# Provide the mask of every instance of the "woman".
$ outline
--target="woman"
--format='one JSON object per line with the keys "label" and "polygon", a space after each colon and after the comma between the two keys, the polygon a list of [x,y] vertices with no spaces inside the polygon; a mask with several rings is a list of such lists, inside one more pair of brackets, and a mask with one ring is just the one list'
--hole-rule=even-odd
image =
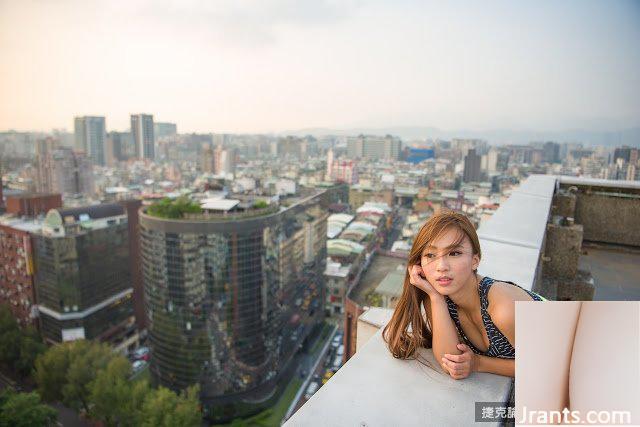
{"label": "woman", "polygon": [[435,358],[453,379],[466,378],[472,372],[488,372],[511,377],[515,377],[515,301],[543,300],[543,298],[512,283],[479,276],[477,270],[481,257],[479,241],[474,227],[465,215],[447,211],[432,216],[422,227],[415,239],[410,254],[402,292],[391,320],[384,330],[384,337],[393,356],[400,359],[415,358],[418,347],[431,347]]}

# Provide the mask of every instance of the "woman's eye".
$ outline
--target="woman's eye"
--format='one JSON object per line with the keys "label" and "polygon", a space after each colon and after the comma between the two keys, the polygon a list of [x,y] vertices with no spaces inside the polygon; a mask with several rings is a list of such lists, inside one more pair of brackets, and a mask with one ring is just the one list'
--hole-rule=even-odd
{"label": "woman's eye", "polygon": [[435,257],[435,254],[429,253],[425,254],[424,256],[428,258],[432,258]]}
{"label": "woman's eye", "polygon": [[457,256],[461,254],[461,252],[459,251],[454,251],[450,252],[450,255],[453,256]]}

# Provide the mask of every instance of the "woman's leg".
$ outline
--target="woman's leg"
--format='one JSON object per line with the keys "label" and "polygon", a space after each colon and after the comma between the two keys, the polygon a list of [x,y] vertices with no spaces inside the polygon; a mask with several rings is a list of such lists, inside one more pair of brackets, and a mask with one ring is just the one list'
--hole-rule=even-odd
{"label": "woman's leg", "polygon": [[[579,411],[583,420],[589,411],[629,411],[630,420],[618,420],[617,424],[628,423],[640,426],[640,302],[604,301],[583,302],[576,332],[570,369],[570,409]],[[597,424],[609,424],[616,420],[596,419]],[[610,417],[615,415],[610,412],[606,414],[593,414],[593,416]]]}
{"label": "woman's leg", "polygon": [[[548,302],[526,301],[517,301],[516,306],[516,371],[515,384],[516,422],[527,424],[550,423],[556,424],[560,422],[560,412],[569,405],[569,369],[575,332],[581,305],[579,301]],[[537,413],[532,411],[544,411],[544,413]]]}

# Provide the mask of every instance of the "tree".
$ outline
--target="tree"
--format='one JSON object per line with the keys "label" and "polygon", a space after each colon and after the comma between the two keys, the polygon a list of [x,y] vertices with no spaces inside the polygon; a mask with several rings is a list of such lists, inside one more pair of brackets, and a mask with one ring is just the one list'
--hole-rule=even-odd
{"label": "tree", "polygon": [[30,327],[24,330],[20,345],[20,356],[14,365],[17,372],[24,377],[25,377],[31,374],[35,365],[35,361],[39,355],[44,353],[48,347],[43,342],[36,330]]}
{"label": "tree", "polygon": [[35,379],[38,385],[38,389],[43,399],[47,401],[61,401],[67,406],[76,410],[80,409],[89,410],[90,385],[95,379],[99,371],[107,366],[112,359],[122,357],[112,352],[111,348],[107,344],[91,341],[79,340],[55,345],[36,360]]}
{"label": "tree", "polygon": [[161,387],[151,392],[146,398],[142,408],[139,420],[141,426],[146,427],[165,426],[188,427],[201,425],[201,416],[198,398],[199,390],[199,386],[193,386],[182,392],[180,397],[167,388]]}
{"label": "tree", "polygon": [[44,352],[46,348],[39,335],[33,328],[29,327],[21,330],[11,311],[6,305],[2,304],[0,307],[0,364],[19,374],[24,377],[29,375],[33,368],[36,357]]}
{"label": "tree", "polygon": [[6,305],[2,304],[0,307],[0,363],[10,368],[13,368],[15,363],[19,359],[20,353],[20,344],[21,336],[19,327],[13,315],[10,310]]}
{"label": "tree", "polygon": [[[105,369],[101,370],[96,376],[95,380],[89,385],[90,393],[90,400],[93,404],[91,408],[91,417],[97,420],[101,420],[108,426],[123,425],[126,421],[134,418],[136,408],[129,405],[133,394],[133,388],[138,384],[132,384],[128,381],[131,374],[131,365],[126,359],[119,357],[111,360]],[[149,391],[145,384],[146,389],[143,396]],[[136,395],[140,394],[139,389]],[[141,405],[142,400],[138,401]]]}
{"label": "tree", "polygon": [[55,409],[41,403],[40,397],[36,392],[26,393],[5,392],[0,393],[0,427],[37,427],[54,425],[57,418],[57,413]]}

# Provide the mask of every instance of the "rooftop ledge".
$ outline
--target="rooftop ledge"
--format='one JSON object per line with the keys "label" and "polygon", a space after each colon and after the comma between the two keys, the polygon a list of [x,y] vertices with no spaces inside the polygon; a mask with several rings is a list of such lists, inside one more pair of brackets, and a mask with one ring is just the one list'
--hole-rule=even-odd
{"label": "rooftop ledge", "polygon": [[430,349],[421,349],[421,355],[431,366],[427,366],[415,360],[401,360],[393,358],[381,336],[382,329],[377,329],[366,343],[366,328],[379,328],[389,320],[391,309],[371,309],[360,316],[358,323],[358,351],[318,392],[283,425],[288,427],[301,426],[382,426],[469,425],[475,422],[475,402],[508,402],[512,378],[492,374],[474,373],[464,380],[455,380],[445,373],[434,359]]}

